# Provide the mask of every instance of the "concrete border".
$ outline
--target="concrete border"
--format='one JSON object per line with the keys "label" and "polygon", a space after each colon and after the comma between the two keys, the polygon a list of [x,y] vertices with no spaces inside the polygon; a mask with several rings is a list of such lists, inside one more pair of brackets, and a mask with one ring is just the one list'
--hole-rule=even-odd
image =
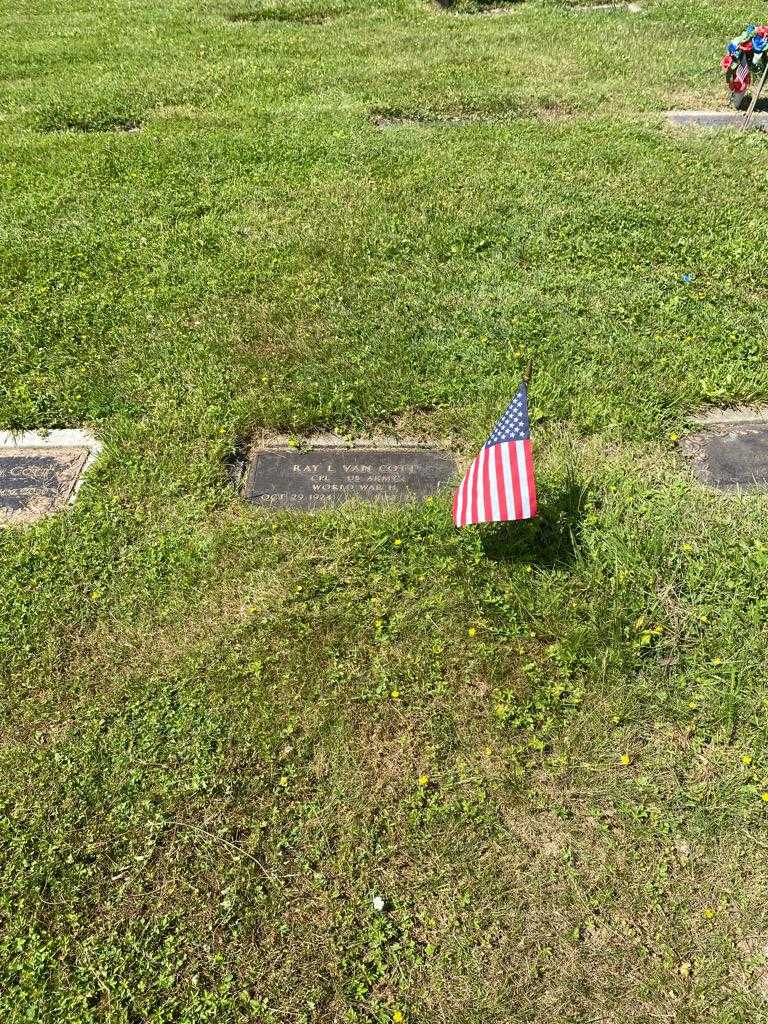
{"label": "concrete border", "polygon": [[722,424],[754,422],[768,422],[768,406],[761,405],[759,406],[740,406],[727,409],[710,409],[700,413],[691,419],[693,423],[703,426],[716,426]]}
{"label": "concrete border", "polygon": [[[665,113],[666,122],[672,127],[681,128],[695,128],[707,130],[738,129],[742,131],[746,114],[733,111],[681,110],[670,110]],[[758,112],[753,115],[751,130],[768,131],[768,113]]]}

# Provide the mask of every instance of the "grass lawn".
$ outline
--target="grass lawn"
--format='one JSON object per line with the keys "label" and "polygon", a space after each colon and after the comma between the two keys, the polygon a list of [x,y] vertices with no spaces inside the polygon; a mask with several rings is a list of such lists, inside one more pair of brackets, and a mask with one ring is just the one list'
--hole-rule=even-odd
{"label": "grass lawn", "polygon": [[[0,0],[0,430],[87,426],[105,448],[70,512],[0,536],[0,1019],[6,1024],[288,1024],[361,1021],[451,1024],[763,1023],[768,1007],[768,496],[723,497],[696,486],[674,443],[699,408],[768,400],[765,323],[768,159],[766,136],[670,131],[662,117],[668,107],[727,107],[717,64],[725,41],[766,12],[738,0],[644,0],[642,15],[533,0],[491,15],[471,0],[448,12],[420,0]],[[529,358],[541,518],[509,529],[454,530],[447,497],[417,505],[271,514],[243,505],[227,480],[226,457],[260,435],[334,430],[355,437],[374,430],[433,440],[471,458],[515,389]]]}

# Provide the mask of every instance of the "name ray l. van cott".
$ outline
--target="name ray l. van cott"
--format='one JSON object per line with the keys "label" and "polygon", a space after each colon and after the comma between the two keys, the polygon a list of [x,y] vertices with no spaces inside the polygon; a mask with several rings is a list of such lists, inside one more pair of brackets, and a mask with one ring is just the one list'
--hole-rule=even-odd
{"label": "name ray l. van cott", "polygon": [[306,449],[299,454],[294,450],[278,449],[265,449],[255,452],[247,473],[244,494],[249,503],[274,509],[289,508],[309,510],[333,506],[355,498],[366,501],[387,502],[407,502],[421,500],[449,486],[456,473],[456,462],[448,452],[421,448],[360,448],[356,449],[323,447]]}

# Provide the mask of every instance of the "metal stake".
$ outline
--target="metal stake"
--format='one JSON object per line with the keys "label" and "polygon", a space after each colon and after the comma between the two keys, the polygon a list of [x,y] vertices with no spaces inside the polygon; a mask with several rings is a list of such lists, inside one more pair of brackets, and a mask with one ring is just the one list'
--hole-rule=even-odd
{"label": "metal stake", "polygon": [[768,60],[766,60],[766,65],[762,77],[753,97],[747,112],[743,126],[745,133],[748,129],[758,101],[765,85],[768,74]]}

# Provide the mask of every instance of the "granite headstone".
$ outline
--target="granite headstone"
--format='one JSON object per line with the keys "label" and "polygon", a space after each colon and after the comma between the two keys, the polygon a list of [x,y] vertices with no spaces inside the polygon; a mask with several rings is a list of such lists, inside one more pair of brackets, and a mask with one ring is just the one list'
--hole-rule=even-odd
{"label": "granite headstone", "polygon": [[449,484],[457,471],[453,456],[446,452],[424,449],[386,448],[348,448],[318,447],[301,450],[264,449],[254,453],[247,471],[244,492],[246,499],[253,504],[274,509],[292,508],[309,510],[335,506],[351,499],[378,502],[404,502],[424,499]]}
{"label": "granite headstone", "polygon": [[69,501],[89,454],[87,448],[41,448],[19,447],[15,448],[0,448],[0,524],[31,522],[64,506]]}
{"label": "granite headstone", "polygon": [[727,491],[745,491],[768,487],[768,419],[731,419],[710,425],[708,429],[690,437],[684,443],[684,450],[691,459],[694,473],[703,484]]}

